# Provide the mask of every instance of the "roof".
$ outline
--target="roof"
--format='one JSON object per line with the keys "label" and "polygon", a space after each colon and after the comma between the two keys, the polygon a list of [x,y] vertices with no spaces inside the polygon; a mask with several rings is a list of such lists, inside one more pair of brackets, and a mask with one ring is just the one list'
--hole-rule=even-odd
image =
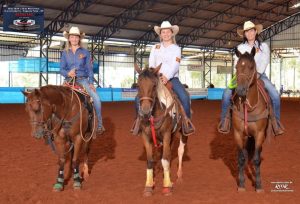
{"label": "roof", "polygon": [[154,35],[153,28],[156,25],[160,25],[163,20],[169,20],[172,24],[176,24],[181,28],[177,37],[177,43],[183,46],[197,46],[225,48],[232,48],[243,40],[236,35],[236,30],[241,27],[245,21],[251,20],[255,23],[263,24],[265,29],[299,12],[299,8],[291,8],[298,1],[294,0],[90,0],[80,1],[87,3],[87,7],[82,6],[77,10],[78,14],[75,13],[76,9],[70,9],[72,4],[79,0],[46,0],[22,0],[16,5],[27,6],[41,7],[45,8],[45,28],[49,27],[50,23],[54,21],[57,16],[63,13],[74,13],[74,16],[65,17],[62,28],[59,32],[66,30],[71,26],[79,26],[81,30],[90,36],[99,36],[105,39],[114,38],[128,40],[138,42],[158,41],[158,37]]}

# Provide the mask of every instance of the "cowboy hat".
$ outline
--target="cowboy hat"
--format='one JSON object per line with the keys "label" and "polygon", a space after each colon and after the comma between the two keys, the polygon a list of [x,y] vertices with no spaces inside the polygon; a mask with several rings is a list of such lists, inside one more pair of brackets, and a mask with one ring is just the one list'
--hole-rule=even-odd
{"label": "cowboy hat", "polygon": [[179,32],[179,27],[176,25],[171,25],[169,21],[163,21],[160,27],[158,26],[154,26],[154,31],[159,35],[160,35],[160,31],[163,29],[171,29],[173,33],[173,37],[174,36]]}
{"label": "cowboy hat", "polygon": [[255,28],[257,32],[257,34],[260,34],[261,33],[263,29],[263,25],[261,24],[257,24],[256,26],[253,22],[249,21],[246,21],[243,26],[243,29],[237,29],[237,32],[240,37],[243,37],[244,32],[253,28]]}
{"label": "cowboy hat", "polygon": [[67,40],[69,37],[69,35],[75,35],[81,37],[79,38],[83,38],[85,35],[85,33],[81,33],[78,27],[71,27],[69,31],[65,31],[64,30],[63,35]]}

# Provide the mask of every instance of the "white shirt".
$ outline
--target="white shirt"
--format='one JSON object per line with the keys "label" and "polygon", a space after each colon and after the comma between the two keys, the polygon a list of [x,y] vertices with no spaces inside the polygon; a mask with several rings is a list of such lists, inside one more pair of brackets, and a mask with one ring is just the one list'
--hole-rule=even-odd
{"label": "white shirt", "polygon": [[[256,53],[254,57],[256,64],[256,68],[258,73],[263,74],[265,71],[270,61],[270,51],[268,45],[265,43],[261,43],[260,48],[258,48],[258,42],[256,41],[255,40],[254,47],[256,47]],[[252,48],[253,47],[249,45],[248,42],[246,42],[241,44],[237,47],[239,51],[243,54],[246,52],[251,53]],[[234,57],[234,67],[236,66],[238,59],[236,55]]]}
{"label": "white shirt", "polygon": [[169,80],[174,77],[178,77],[179,73],[179,68],[181,57],[181,50],[178,45],[174,44],[169,45],[168,47],[164,47],[163,43],[161,43],[153,46],[151,52],[150,51],[149,63],[149,67],[150,67],[154,68],[158,66],[162,63],[161,70],[160,68],[160,73],[161,73]]}

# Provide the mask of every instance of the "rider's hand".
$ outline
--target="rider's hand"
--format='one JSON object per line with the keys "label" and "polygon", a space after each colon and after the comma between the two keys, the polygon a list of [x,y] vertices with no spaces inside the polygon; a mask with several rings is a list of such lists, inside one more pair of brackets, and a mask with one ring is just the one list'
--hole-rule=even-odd
{"label": "rider's hand", "polygon": [[163,84],[167,84],[168,80],[163,74],[160,74],[160,77],[159,77],[161,81]]}
{"label": "rider's hand", "polygon": [[68,72],[68,76],[72,78],[76,76],[76,69],[75,68],[73,69]]}

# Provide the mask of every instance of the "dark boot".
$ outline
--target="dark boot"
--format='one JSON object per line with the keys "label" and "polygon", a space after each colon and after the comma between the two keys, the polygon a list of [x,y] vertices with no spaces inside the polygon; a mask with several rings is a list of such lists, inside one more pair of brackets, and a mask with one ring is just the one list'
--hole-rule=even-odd
{"label": "dark boot", "polygon": [[133,125],[130,131],[134,136],[138,136],[140,129],[140,117],[137,117],[133,124]]}
{"label": "dark boot", "polygon": [[222,134],[229,134],[231,129],[231,108],[232,107],[228,108],[228,110],[224,119],[222,121],[222,118],[218,126],[218,132]]}

